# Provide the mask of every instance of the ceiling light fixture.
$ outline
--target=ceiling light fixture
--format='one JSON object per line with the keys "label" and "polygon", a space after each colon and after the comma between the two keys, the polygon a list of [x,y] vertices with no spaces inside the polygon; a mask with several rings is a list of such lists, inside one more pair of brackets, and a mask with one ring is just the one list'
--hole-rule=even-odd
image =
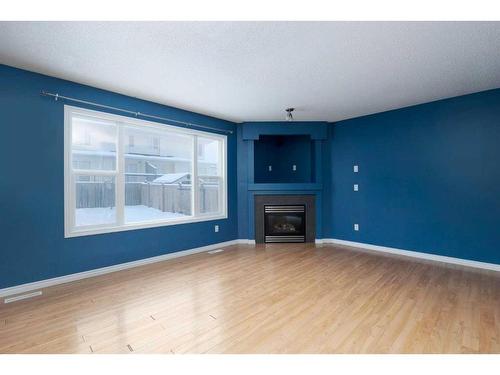
{"label": "ceiling light fixture", "polygon": [[285,109],[286,112],[287,113],[285,118],[287,122],[288,121],[293,121],[293,117],[292,112],[293,112],[295,108],[289,108]]}

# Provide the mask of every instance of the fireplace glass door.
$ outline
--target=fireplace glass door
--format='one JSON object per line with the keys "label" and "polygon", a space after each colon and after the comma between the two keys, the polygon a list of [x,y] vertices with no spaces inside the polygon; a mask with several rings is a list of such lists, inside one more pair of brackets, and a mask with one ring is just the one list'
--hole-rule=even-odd
{"label": "fireplace glass door", "polygon": [[305,205],[267,205],[264,207],[265,223],[265,242],[305,242]]}

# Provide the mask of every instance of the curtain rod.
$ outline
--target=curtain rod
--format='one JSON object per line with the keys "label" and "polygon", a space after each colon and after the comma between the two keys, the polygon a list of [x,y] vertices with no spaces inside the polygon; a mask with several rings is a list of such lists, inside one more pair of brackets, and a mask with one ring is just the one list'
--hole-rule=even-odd
{"label": "curtain rod", "polygon": [[181,121],[163,117],[151,115],[139,112],[132,111],[116,107],[101,104],[89,101],[74,98],[48,92],[44,91],[40,91],[42,96],[47,96],[55,98],[56,101],[60,99],[73,102],[80,103],[93,106],[112,110],[130,114],[136,117],[142,117],[160,120],[173,123],[185,125],[189,127],[196,127],[215,131],[225,133],[233,134],[233,130],[227,130],[193,123],[189,122]]}

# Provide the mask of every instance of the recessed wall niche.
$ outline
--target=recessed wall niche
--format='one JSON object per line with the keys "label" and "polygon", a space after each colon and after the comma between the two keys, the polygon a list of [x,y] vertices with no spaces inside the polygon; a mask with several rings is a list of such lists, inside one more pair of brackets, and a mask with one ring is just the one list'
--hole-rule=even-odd
{"label": "recessed wall niche", "polygon": [[315,171],[314,154],[314,143],[309,135],[261,135],[258,140],[254,140],[254,175],[255,183],[309,183],[314,182]]}

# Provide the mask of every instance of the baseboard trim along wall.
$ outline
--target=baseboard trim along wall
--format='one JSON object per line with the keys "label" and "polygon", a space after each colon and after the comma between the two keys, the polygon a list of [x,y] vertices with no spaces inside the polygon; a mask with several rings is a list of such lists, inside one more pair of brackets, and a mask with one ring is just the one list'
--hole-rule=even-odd
{"label": "baseboard trim along wall", "polygon": [[[6,288],[0,290],[0,298],[43,289],[52,286],[123,270],[180,257],[209,251],[223,247],[239,244],[255,245],[255,240],[245,239],[238,239],[219,243],[191,249],[139,260],[96,269],[49,279],[34,282]],[[325,238],[323,239],[316,239],[316,244],[333,244],[375,251],[440,262],[469,267],[500,272],[500,264],[495,264],[438,255],[394,248],[337,239]]]}
{"label": "baseboard trim along wall", "polygon": [[401,249],[375,245],[337,239],[322,239],[322,244],[334,244],[364,249],[393,254],[439,262],[475,268],[500,272],[500,264],[496,264],[451,257],[432,254]]}
{"label": "baseboard trim along wall", "polygon": [[18,294],[24,293],[74,281],[101,275],[140,266],[163,261],[179,257],[205,252],[219,248],[237,244],[251,244],[251,240],[242,239],[238,239],[205,246],[182,251],[175,252],[153,257],[138,260],[105,267],[63,276],[5,288],[0,290],[0,298]]}
{"label": "baseboard trim along wall", "polygon": [[242,244],[255,245],[256,243],[256,241],[251,239],[238,239],[238,244]]}

